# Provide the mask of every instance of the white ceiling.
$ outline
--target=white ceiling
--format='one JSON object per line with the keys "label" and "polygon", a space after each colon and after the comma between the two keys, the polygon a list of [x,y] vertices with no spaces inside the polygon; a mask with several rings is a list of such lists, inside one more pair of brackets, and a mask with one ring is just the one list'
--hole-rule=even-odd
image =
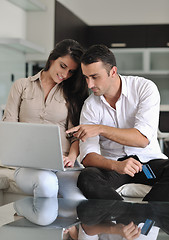
{"label": "white ceiling", "polygon": [[169,23],[169,0],[111,0],[57,0],[62,4],[70,10],[87,24],[90,25],[106,25],[143,24],[164,24]]}

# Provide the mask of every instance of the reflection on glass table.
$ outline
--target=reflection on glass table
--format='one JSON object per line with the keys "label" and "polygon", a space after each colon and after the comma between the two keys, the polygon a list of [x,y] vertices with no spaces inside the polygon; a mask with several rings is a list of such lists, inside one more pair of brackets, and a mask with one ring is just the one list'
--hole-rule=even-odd
{"label": "reflection on glass table", "polygon": [[141,240],[165,240],[169,239],[169,203],[157,202],[142,203],[104,200],[89,200],[77,201],[53,198],[37,198],[30,197],[16,201],[13,205],[18,217],[21,216],[18,220],[0,227],[0,232],[1,240],[11,239],[16,240],[16,239],[35,240],[52,239],[61,240],[65,239],[84,240],[126,240],[138,239]]}
{"label": "reflection on glass table", "polygon": [[[69,228],[79,223],[76,213],[76,208],[79,202],[54,198],[37,198],[29,197],[16,201],[13,205],[17,216],[16,218],[20,220],[15,221],[5,225],[0,228],[0,239],[3,240],[18,240],[22,239],[27,240],[36,240],[40,239],[41,240],[45,239],[46,240],[50,239],[62,240],[65,234],[64,233],[65,229]],[[21,218],[18,216],[22,216]]]}
{"label": "reflection on glass table", "polygon": [[[141,240],[145,239],[150,240],[165,240],[169,239],[169,203],[156,202],[142,203],[134,203],[121,201],[93,200],[88,200],[80,203],[77,208],[77,213],[82,225],[84,232],[90,235],[94,235],[94,234],[99,236],[98,240],[107,239],[111,239],[115,240],[122,239],[137,239]],[[137,227],[136,226],[140,227],[142,233],[135,235]],[[148,230],[143,232],[143,229]]]}

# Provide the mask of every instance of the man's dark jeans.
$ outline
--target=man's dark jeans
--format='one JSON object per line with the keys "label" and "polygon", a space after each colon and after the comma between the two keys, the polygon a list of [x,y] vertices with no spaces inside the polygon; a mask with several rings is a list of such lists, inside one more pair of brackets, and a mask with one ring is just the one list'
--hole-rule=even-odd
{"label": "man's dark jeans", "polygon": [[[169,201],[169,159],[155,159],[148,162],[148,163],[157,177],[154,179],[147,179],[143,171],[136,174],[132,177],[126,174],[120,174],[115,171],[109,170],[93,167],[88,167],[82,170],[79,176],[77,185],[87,199],[109,199],[120,200],[124,199],[115,191],[124,184],[131,183],[136,183],[148,185],[152,186],[152,188],[148,194],[144,197],[143,201]],[[119,159],[120,161],[126,159]]]}

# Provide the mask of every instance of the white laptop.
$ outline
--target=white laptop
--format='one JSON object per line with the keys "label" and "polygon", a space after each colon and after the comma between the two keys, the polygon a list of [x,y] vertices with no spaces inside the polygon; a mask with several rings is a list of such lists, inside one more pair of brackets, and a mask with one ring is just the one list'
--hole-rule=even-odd
{"label": "white laptop", "polygon": [[60,130],[57,125],[47,124],[24,123],[18,122],[4,122],[0,121],[0,160],[4,166],[8,166],[21,167],[25,167],[39,169],[55,170],[59,171],[76,170],[81,170],[81,167],[65,168],[64,169],[62,148],[60,134]]}

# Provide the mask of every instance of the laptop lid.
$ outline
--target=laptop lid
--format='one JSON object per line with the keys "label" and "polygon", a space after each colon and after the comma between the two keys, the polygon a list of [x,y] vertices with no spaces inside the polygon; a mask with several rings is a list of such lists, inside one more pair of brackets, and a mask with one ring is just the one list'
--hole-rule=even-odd
{"label": "laptop lid", "polygon": [[60,130],[57,125],[47,124],[24,123],[18,122],[0,122],[0,159],[3,164],[9,166],[27,167],[32,168],[54,170],[64,170],[62,152],[62,148],[60,136]]}
{"label": "laptop lid", "polygon": [[46,226],[39,226],[34,224],[23,218],[24,219],[21,219],[3,226],[0,228],[0,232],[1,238],[3,240],[10,240],[8,239],[19,240],[23,239],[26,240],[48,240],[46,239],[55,240],[63,240],[63,228],[57,228]]}

